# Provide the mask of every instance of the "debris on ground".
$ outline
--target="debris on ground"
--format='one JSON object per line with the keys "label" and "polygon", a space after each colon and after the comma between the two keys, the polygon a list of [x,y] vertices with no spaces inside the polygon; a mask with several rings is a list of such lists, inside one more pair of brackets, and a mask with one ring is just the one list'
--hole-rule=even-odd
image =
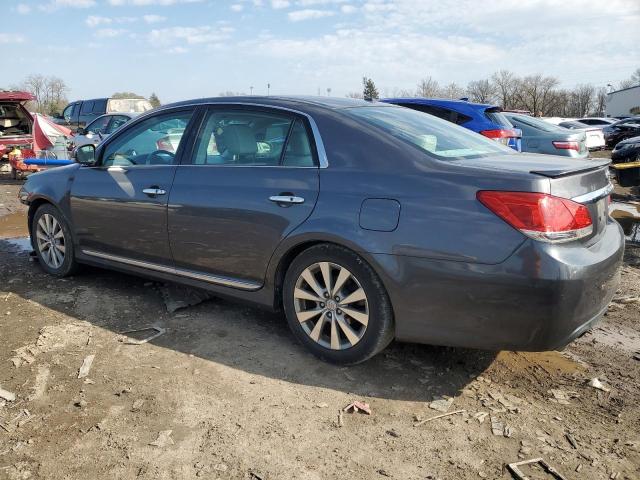
{"label": "debris on ground", "polygon": [[578,445],[573,435],[568,432],[566,432],[565,435],[565,437],[572,447],[573,449],[577,449],[578,447]]}
{"label": "debris on ground", "polygon": [[557,470],[550,465],[541,458],[535,458],[533,459],[527,460],[519,462],[511,463],[507,465],[508,468],[515,477],[519,480],[529,480],[528,476],[524,474],[520,468],[525,465],[534,464],[541,466],[544,471],[552,475],[555,479],[560,480],[568,480],[564,476],[560,474]]}
{"label": "debris on ground", "polygon": [[566,405],[570,404],[570,399],[574,398],[578,398],[579,396],[577,392],[561,390],[562,389],[550,389],[548,392],[554,397],[550,401],[560,404],[564,404]]}
{"label": "debris on ground", "polygon": [[15,401],[16,397],[17,396],[13,393],[8,391],[1,388],[0,389],[0,398],[2,398],[6,400],[7,401],[11,402]]}
{"label": "debris on ground", "polygon": [[92,354],[85,357],[81,366],[78,373],[78,377],[79,379],[87,377],[90,371],[92,364],[96,355]]}
{"label": "debris on ground", "polygon": [[513,434],[513,429],[510,425],[505,424],[497,418],[493,416],[490,417],[491,423],[491,430],[494,435],[498,436],[511,437]]}
{"label": "debris on ground", "polygon": [[391,429],[386,431],[387,434],[395,438],[399,438],[401,436],[395,430]]}
{"label": "debris on ground", "polygon": [[138,399],[134,401],[131,411],[134,412],[136,412],[140,410],[144,404],[145,400],[143,399]]}
{"label": "debris on ground", "polygon": [[443,397],[435,400],[429,403],[429,408],[442,412],[447,412],[453,403],[454,399],[450,397]]}
{"label": "debris on ground", "polygon": [[[125,336],[124,343],[131,345],[141,345],[147,343],[152,340],[166,333],[166,329],[161,327],[155,326],[151,326],[142,328],[138,329],[134,329],[120,332],[120,334]],[[146,332],[151,331],[157,332],[141,339],[136,339],[125,335],[125,334]]]}
{"label": "debris on ground", "polygon": [[459,410],[453,411],[434,416],[423,420],[421,420],[416,423],[414,423],[414,427],[417,427],[429,422],[433,420],[458,414],[465,413],[466,411],[465,409],[461,409]]}
{"label": "debris on ground", "polygon": [[149,444],[149,445],[158,447],[162,448],[168,445],[173,445],[175,441],[171,438],[172,430],[165,430],[159,432],[157,439]]}
{"label": "debris on ground", "polygon": [[173,313],[178,310],[199,304],[214,297],[210,292],[202,290],[172,283],[166,283],[159,287],[159,289],[168,312]]}
{"label": "debris on ground", "polygon": [[640,296],[625,296],[623,297],[617,297],[612,299],[612,302],[625,305],[628,304],[636,303],[640,303]]}
{"label": "debris on ground", "polygon": [[610,388],[607,387],[602,384],[598,378],[592,378],[588,383],[588,385],[596,389],[606,392],[610,392]]}
{"label": "debris on ground", "polygon": [[356,413],[361,412],[371,416],[372,413],[370,407],[367,403],[358,401],[354,401],[343,408],[343,412],[351,412]]}
{"label": "debris on ground", "polygon": [[478,412],[472,416],[475,419],[481,424],[485,421],[486,417],[490,414],[487,412]]}
{"label": "debris on ground", "polygon": [[343,411],[341,410],[339,410],[338,413],[338,426],[341,427],[344,425],[343,415]]}

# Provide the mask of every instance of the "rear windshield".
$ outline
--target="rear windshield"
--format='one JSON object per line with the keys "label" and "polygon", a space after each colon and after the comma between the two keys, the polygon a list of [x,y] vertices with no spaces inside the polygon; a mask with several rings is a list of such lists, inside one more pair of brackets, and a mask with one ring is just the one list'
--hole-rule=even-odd
{"label": "rear windshield", "polygon": [[149,101],[145,99],[109,99],[107,106],[107,112],[136,113],[142,113],[149,110],[153,108]]}
{"label": "rear windshield", "polygon": [[540,119],[534,117],[522,115],[513,115],[509,117],[513,123],[517,126],[518,121],[523,124],[545,132],[554,132],[563,131],[563,128]]}
{"label": "rear windshield", "polygon": [[442,159],[449,159],[474,158],[491,155],[504,155],[513,153],[512,149],[464,128],[444,120],[409,109],[392,107],[356,107],[343,110],[348,114],[383,130],[396,137],[417,147],[431,156]]}
{"label": "rear windshield", "polygon": [[501,109],[497,108],[489,108],[485,110],[485,116],[492,122],[501,126],[509,129],[513,128],[513,126],[506,116],[502,113]]}

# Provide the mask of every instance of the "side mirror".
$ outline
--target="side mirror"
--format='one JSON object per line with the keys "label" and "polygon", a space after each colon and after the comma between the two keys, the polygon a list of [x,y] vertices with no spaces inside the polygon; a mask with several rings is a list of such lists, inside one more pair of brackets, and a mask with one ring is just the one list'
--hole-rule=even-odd
{"label": "side mirror", "polygon": [[80,127],[76,130],[76,135],[84,135],[86,134],[86,130],[84,128]]}
{"label": "side mirror", "polygon": [[75,154],[75,161],[83,165],[91,166],[95,164],[95,146],[92,144],[86,144],[76,149]]}

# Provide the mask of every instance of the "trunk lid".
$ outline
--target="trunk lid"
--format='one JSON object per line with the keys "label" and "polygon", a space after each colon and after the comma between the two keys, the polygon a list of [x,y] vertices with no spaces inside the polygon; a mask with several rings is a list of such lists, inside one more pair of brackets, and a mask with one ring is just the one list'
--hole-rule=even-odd
{"label": "trunk lid", "polygon": [[31,100],[35,100],[35,96],[28,92],[18,91],[0,91],[0,102],[18,102],[22,104],[26,103],[26,102]]}

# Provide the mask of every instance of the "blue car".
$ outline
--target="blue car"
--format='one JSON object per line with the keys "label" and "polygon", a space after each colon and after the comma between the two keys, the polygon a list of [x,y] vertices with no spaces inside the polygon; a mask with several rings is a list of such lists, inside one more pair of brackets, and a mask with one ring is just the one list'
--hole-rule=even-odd
{"label": "blue car", "polygon": [[380,100],[383,102],[395,104],[433,115],[459,125],[502,143],[520,152],[522,133],[519,129],[514,128],[508,119],[503,115],[500,107],[492,105],[474,103],[463,100],[456,100],[421,98],[393,98]]}

